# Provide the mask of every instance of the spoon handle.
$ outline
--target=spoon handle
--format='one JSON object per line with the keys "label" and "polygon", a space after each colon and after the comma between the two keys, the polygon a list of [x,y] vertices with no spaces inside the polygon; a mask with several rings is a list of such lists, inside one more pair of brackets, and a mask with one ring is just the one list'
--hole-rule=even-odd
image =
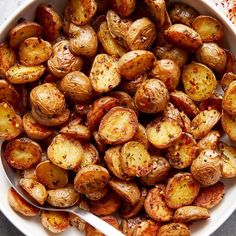
{"label": "spoon handle", "polygon": [[91,213],[79,208],[75,208],[77,209],[73,209],[71,212],[80,217],[80,218],[88,223],[99,231],[107,236],[125,236],[121,232],[110,225],[104,221],[102,220],[98,217]]}

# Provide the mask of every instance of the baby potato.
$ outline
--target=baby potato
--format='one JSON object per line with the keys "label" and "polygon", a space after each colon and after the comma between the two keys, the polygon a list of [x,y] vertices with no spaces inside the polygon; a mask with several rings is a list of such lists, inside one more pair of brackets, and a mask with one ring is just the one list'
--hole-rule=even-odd
{"label": "baby potato", "polygon": [[98,191],[92,193],[86,194],[85,193],[86,198],[93,201],[97,201],[101,199],[107,194],[108,190],[107,186],[106,188],[105,186],[104,188]]}
{"label": "baby potato", "polygon": [[195,31],[199,33],[203,42],[213,42],[220,41],[222,40],[224,36],[224,32],[223,27],[220,21],[215,18],[214,17],[201,15],[196,18],[195,19],[192,23],[192,27]]}
{"label": "baby potato", "polygon": [[16,64],[9,68],[9,69],[6,73],[6,77],[9,82],[13,84],[22,84],[29,83],[33,82],[37,80],[44,74],[46,69],[44,65],[29,66],[25,66],[20,64]]}
{"label": "baby potato", "polygon": [[110,91],[114,88],[119,84],[121,80],[121,76],[118,72],[118,60],[114,57],[111,56],[107,54],[99,54],[95,57],[90,73],[90,78],[92,86],[95,91],[100,93],[104,93]]}
{"label": "baby potato", "polygon": [[1,141],[8,140],[15,138],[23,131],[23,126],[22,121],[20,116],[16,114],[16,113],[12,106],[7,103],[3,102],[1,103],[0,104],[0,118],[1,122],[0,131],[0,139]]}
{"label": "baby potato", "polygon": [[127,17],[128,16],[134,11],[136,4],[136,0],[111,0],[111,8],[116,12],[123,17]]}
{"label": "baby potato", "polygon": [[210,216],[208,210],[205,208],[197,206],[186,206],[179,208],[175,211],[174,218],[173,217],[174,222],[186,223],[189,222],[200,220],[208,219]]}
{"label": "baby potato", "polygon": [[93,133],[93,139],[95,143],[96,148],[100,151],[98,152],[104,153],[106,149],[106,144],[102,141],[101,137],[97,131],[96,131],[94,132]]}
{"label": "baby potato", "polygon": [[33,206],[26,201],[11,187],[8,191],[8,202],[12,209],[18,213],[20,213],[20,214],[28,217],[37,216],[40,210],[37,208]]}
{"label": "baby potato", "polygon": [[190,236],[191,231],[189,229],[185,224],[179,223],[168,223],[170,224],[163,225],[159,230],[157,236],[186,236]]}
{"label": "baby potato", "polygon": [[109,185],[111,189],[115,192],[123,199],[132,205],[135,205],[140,199],[141,194],[139,189],[136,183],[134,182],[121,180],[119,179],[113,179],[109,181]]}
{"label": "baby potato", "polygon": [[52,163],[48,160],[47,160],[38,164],[35,171],[38,182],[42,183],[45,186],[50,189],[55,189],[62,188],[66,186],[68,182],[68,178],[67,171],[66,171],[63,169]]}
{"label": "baby potato", "polygon": [[197,101],[202,101],[212,96],[215,91],[217,83],[216,78],[213,72],[206,66],[200,63],[194,62],[191,63],[184,67],[182,74],[182,79],[184,86],[185,91],[186,93],[192,100]]}
{"label": "baby potato", "polygon": [[180,124],[176,121],[170,118],[161,118],[163,119],[158,118],[150,123],[148,125],[146,128],[147,136],[150,143],[155,147],[161,149],[166,148],[172,145],[174,141],[178,139],[181,135],[182,131]]}
{"label": "baby potato", "polygon": [[147,236],[151,236],[156,235],[158,231],[161,226],[161,225],[156,222],[155,222],[151,220],[146,220],[142,222],[137,225],[134,230],[133,235],[134,236],[140,236],[144,235]]}
{"label": "baby potato", "polygon": [[52,47],[50,43],[40,38],[35,37],[32,37],[28,38],[20,45],[19,50],[19,55],[20,61],[23,65],[28,66],[35,66],[43,63],[49,59],[52,53]]}
{"label": "baby potato", "polygon": [[121,224],[121,228],[123,233],[127,236],[133,236],[133,233],[136,226],[143,221],[143,217],[142,219],[139,215],[138,217],[136,217],[129,219],[122,219]]}
{"label": "baby potato", "polygon": [[219,152],[213,150],[207,149],[202,151],[201,151],[199,155],[193,162],[191,166],[191,172],[195,179],[199,181],[202,185],[207,186],[213,185],[214,184],[218,182],[222,176],[221,169],[221,156]]}
{"label": "baby potato", "polygon": [[9,41],[10,47],[15,49],[19,47],[24,41],[26,39],[32,37],[38,37],[42,36],[43,29],[42,26],[37,23],[29,21],[24,21],[14,26],[9,33]]}
{"label": "baby potato", "polygon": [[98,165],[92,164],[84,167],[78,171],[74,180],[74,184],[75,190],[79,192],[80,193],[87,194],[95,192],[100,190],[104,188],[108,182],[109,178],[109,172],[103,167]]}
{"label": "baby potato", "polygon": [[222,110],[222,102],[223,98],[222,95],[214,94],[214,95],[207,99],[200,102],[199,106],[199,110],[202,111],[212,109],[218,110],[221,114]]}
{"label": "baby potato", "polygon": [[194,179],[193,174],[185,172],[181,172],[183,173],[178,173],[168,180],[165,192],[165,200],[169,208],[177,209],[183,206],[192,204],[192,203],[198,194],[200,189],[200,183],[196,180]]}
{"label": "baby potato", "polygon": [[165,201],[164,195],[165,191],[165,186],[158,186],[157,184],[157,186],[149,191],[146,200],[145,198],[144,206],[145,210],[149,217],[156,221],[160,222],[164,222],[172,220],[173,218],[174,211],[170,208],[167,205]]}
{"label": "baby potato", "polygon": [[138,128],[135,134],[132,139],[132,141],[136,141],[144,145],[146,149],[149,147],[149,142],[147,136],[145,127],[143,126],[139,123],[138,126]]}
{"label": "baby potato", "polygon": [[187,50],[195,51],[203,45],[203,44],[202,40],[200,36],[196,31],[189,27],[185,25],[181,24],[175,24],[171,26],[165,31],[165,38],[167,41],[175,46],[182,48],[189,49]]}
{"label": "baby potato", "polygon": [[184,112],[180,112],[180,115],[182,119],[183,128],[183,132],[185,132],[190,133],[191,131],[191,121],[188,117]]}
{"label": "baby potato", "polygon": [[69,219],[68,214],[64,212],[52,211],[42,211],[41,216],[41,222],[44,227],[48,230],[53,233],[61,233],[68,229],[69,225]]}
{"label": "baby potato", "polygon": [[0,76],[1,78],[5,78],[6,77],[6,73],[10,68],[11,67],[16,63],[17,59],[15,51],[9,47],[8,43],[5,42],[0,44]]}
{"label": "baby potato", "polygon": [[199,140],[197,146],[198,144],[198,150],[201,151],[207,149],[215,150],[217,146],[218,140],[220,138],[220,134],[219,131],[213,130],[209,132],[206,136]]}
{"label": "baby potato", "polygon": [[191,133],[195,139],[200,139],[207,135],[211,130],[217,123],[220,119],[221,118],[221,114],[216,110],[212,109],[213,110],[206,110],[201,112],[192,120],[191,125]]}
{"label": "baby potato", "polygon": [[145,113],[156,113],[164,110],[168,103],[169,97],[168,91],[164,83],[161,81],[157,79],[149,79],[140,84],[135,94],[134,100],[136,105],[139,110]]}
{"label": "baby potato", "polygon": [[137,176],[138,177],[146,176],[147,174],[151,172],[153,163],[149,153],[148,152],[143,144],[140,143],[135,141],[130,141],[126,143],[122,146],[121,153],[121,164],[122,168],[127,175],[131,177]]}
{"label": "baby potato", "polygon": [[42,154],[42,150],[38,143],[35,142],[27,138],[20,138],[18,139],[10,140],[6,147],[4,154],[4,156],[9,164],[14,168],[22,170],[27,169],[33,166],[34,166],[40,162]]}
{"label": "baby potato", "polygon": [[43,205],[47,198],[48,194],[46,188],[40,183],[32,179],[27,179],[21,178],[19,181],[19,185],[35,200],[41,205]]}
{"label": "baby potato", "polygon": [[132,80],[136,79],[152,68],[154,64],[155,58],[154,54],[149,51],[143,50],[135,50],[129,52],[125,54],[120,58],[118,62],[119,66],[119,73],[123,76],[128,80]]}
{"label": "baby potato", "polygon": [[217,182],[216,184],[203,188],[201,188],[199,193],[197,197],[195,199],[193,204],[197,206],[202,207],[209,209],[213,208],[214,207],[220,203],[223,198],[225,191],[225,187],[223,183],[221,182]]}
{"label": "baby potato", "polygon": [[171,169],[171,167],[169,163],[164,157],[158,156],[151,156],[151,158],[153,162],[153,167],[151,172],[147,175],[140,178],[141,183],[148,186],[152,186],[158,183],[158,182],[162,182],[167,176],[169,173]]}
{"label": "baby potato", "polygon": [[54,138],[51,143],[48,147],[47,151],[48,159],[54,164],[62,168],[62,169],[71,170],[75,169],[80,163],[83,157],[83,149],[81,145],[80,141],[72,137],[68,136],[64,134],[60,134],[55,137]]}
{"label": "baby potato", "polygon": [[226,53],[227,57],[226,66],[224,71],[225,73],[229,72],[236,73],[236,69],[235,68],[236,64],[236,60],[234,54],[230,51],[226,49],[224,49]]}
{"label": "baby potato", "polygon": [[236,79],[236,74],[235,74],[231,72],[228,72],[224,74],[220,82],[221,86],[224,91],[226,91],[231,82],[235,81]]}
{"label": "baby potato", "polygon": [[54,75],[59,78],[63,78],[65,76],[69,73],[75,71],[80,71],[83,66],[83,60],[79,57],[72,54],[69,49],[69,40],[62,40],[53,45],[53,51],[52,55],[47,62],[48,68],[50,72]]}
{"label": "baby potato", "polygon": [[197,143],[194,138],[190,134],[186,133],[183,132],[181,136],[178,140],[176,140],[174,144],[168,148],[167,153],[167,157],[169,161],[170,164],[176,169],[183,169],[191,165],[193,160],[197,157],[198,153],[198,148]]}
{"label": "baby potato", "polygon": [[55,207],[63,208],[70,207],[74,205],[78,202],[80,196],[75,190],[73,185],[68,185],[68,186],[61,188],[60,188],[53,190],[48,190],[48,193],[47,202],[51,205]]}
{"label": "baby potato", "polygon": [[85,230],[86,222],[76,215],[71,213],[69,213],[69,222],[70,226],[74,227],[80,231],[80,232],[84,232]]}
{"label": "baby potato", "polygon": [[236,116],[233,116],[229,114],[225,111],[223,110],[221,118],[221,123],[224,130],[229,137],[232,141],[236,141],[236,131],[235,127],[236,123]]}
{"label": "baby potato", "polygon": [[97,36],[95,31],[91,26],[87,25],[81,26],[77,26],[72,23],[71,22],[69,29],[69,49],[73,54],[78,56],[80,55],[88,57],[92,57],[96,55],[98,45],[98,41]]}
{"label": "baby potato", "polygon": [[234,81],[230,83],[227,89],[224,94],[222,104],[223,109],[229,114],[232,115],[236,115],[236,81]]}
{"label": "baby potato", "polygon": [[183,123],[182,118],[178,109],[173,106],[173,104],[169,103],[168,104],[163,112],[163,117],[166,118],[170,118],[176,121],[180,124],[181,127],[183,127]]}
{"label": "baby potato", "polygon": [[178,66],[175,62],[169,59],[164,59],[156,62],[154,67],[151,72],[151,76],[154,78],[161,80],[165,85],[169,92],[175,90],[179,83],[179,81],[181,74],[180,68]]}
{"label": "baby potato", "polygon": [[156,30],[155,26],[148,18],[144,17],[133,22],[131,26],[129,28],[125,39],[130,50],[146,50],[152,45],[156,38]]}
{"label": "baby potato", "polygon": [[171,8],[169,13],[172,23],[180,23],[188,26],[191,27],[192,23],[199,14],[198,14],[197,10],[190,6],[184,3],[182,3],[178,2],[171,5]]}
{"label": "baby potato", "polygon": [[25,169],[23,172],[23,178],[30,179],[32,179],[38,181],[37,179],[36,172],[36,168],[34,167],[30,167],[32,168]]}
{"label": "baby potato", "polygon": [[136,132],[138,127],[138,120],[136,115],[134,111],[128,108],[118,107],[113,108],[107,112],[107,113],[102,119],[100,123],[98,132],[102,140],[105,144],[110,144],[114,145],[124,143],[132,139]]}
{"label": "baby potato", "polygon": [[201,63],[204,64],[213,70],[214,70],[217,72],[221,72],[225,69],[227,58],[226,52],[220,47],[215,43],[204,43],[198,50],[196,53],[197,60]]}

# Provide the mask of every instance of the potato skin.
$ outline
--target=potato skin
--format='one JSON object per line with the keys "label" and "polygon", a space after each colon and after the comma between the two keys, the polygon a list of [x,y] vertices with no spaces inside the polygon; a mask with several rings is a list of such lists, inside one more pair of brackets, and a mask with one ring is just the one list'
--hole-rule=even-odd
{"label": "potato skin", "polygon": [[111,8],[116,12],[123,17],[127,17],[128,16],[134,11],[136,4],[136,0],[111,0]]}
{"label": "potato skin", "polygon": [[190,231],[186,225],[181,223],[170,223],[161,227],[158,232],[157,236],[180,236],[178,235],[185,236],[190,236]]}
{"label": "potato skin", "polygon": [[149,236],[156,235],[156,234],[158,231],[160,227],[160,223],[159,225],[158,223],[151,220],[144,220],[144,221],[138,224],[134,229],[133,236],[143,236],[141,235]]}
{"label": "potato skin", "polygon": [[231,72],[226,72],[222,77],[221,81],[220,82],[221,86],[224,91],[226,91],[231,82],[235,81],[236,79],[236,74],[235,74]]}
{"label": "potato skin", "polygon": [[199,151],[201,151],[205,149],[208,149],[215,150],[217,146],[218,140],[220,137],[220,133],[218,131],[214,130],[211,131],[204,137],[200,140],[198,142],[198,147]]}
{"label": "potato skin", "polygon": [[229,85],[227,89],[224,94],[222,104],[223,109],[229,114],[232,115],[236,115],[236,100],[235,102],[236,97],[235,92],[236,94],[236,81],[232,81]]}

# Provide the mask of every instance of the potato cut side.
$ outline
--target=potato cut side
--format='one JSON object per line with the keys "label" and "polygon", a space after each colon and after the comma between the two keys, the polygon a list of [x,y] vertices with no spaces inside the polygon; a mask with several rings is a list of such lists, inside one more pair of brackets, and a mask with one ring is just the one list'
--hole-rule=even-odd
{"label": "potato cut side", "polygon": [[181,207],[186,205],[190,205],[194,200],[198,194],[200,189],[200,183],[196,180],[194,178],[192,174],[188,173],[180,173],[176,174],[171,178],[168,181],[165,192],[165,200],[167,204],[170,208],[177,209]]}
{"label": "potato cut side", "polygon": [[37,180],[45,186],[50,189],[55,189],[62,188],[66,186],[68,182],[68,176],[67,172],[56,165],[47,160],[38,164],[36,168],[36,174]]}
{"label": "potato cut side", "polygon": [[36,180],[37,182],[36,169],[35,167],[30,167],[32,168],[25,169],[23,172],[23,178]]}
{"label": "potato cut side", "polygon": [[192,100],[197,101],[202,101],[212,96],[215,91],[217,83],[216,78],[213,72],[206,66],[200,63],[194,62],[192,62],[192,63],[184,67],[184,69],[182,73],[182,79],[184,86],[185,91],[186,93]]}
{"label": "potato cut side", "polygon": [[150,220],[144,220],[144,221],[138,224],[135,228],[133,234],[133,236],[143,236],[141,235],[150,236],[157,235],[157,233],[158,231],[161,226],[160,224],[154,221]]}
{"label": "potato cut side", "polygon": [[83,149],[81,145],[80,141],[74,138],[63,134],[58,134],[52,141],[47,150],[47,153],[48,157],[52,162],[54,164],[64,169],[68,170],[75,169],[80,163],[83,157]]}
{"label": "potato cut side", "polygon": [[227,89],[231,82],[235,81],[236,79],[236,74],[235,74],[231,72],[228,72],[224,74],[220,82],[221,86],[224,91]]}
{"label": "potato cut side", "polygon": [[165,225],[160,228],[157,235],[160,236],[180,236],[178,235],[185,236],[190,236],[191,231],[189,229],[185,224],[179,223],[170,223]]}
{"label": "potato cut side", "polygon": [[109,144],[120,144],[129,141],[135,134],[137,130],[138,126],[138,120],[136,115],[134,111],[130,109],[121,107],[114,107],[103,117],[99,126],[99,134],[104,143]]}
{"label": "potato cut side", "polygon": [[102,153],[104,153],[106,149],[106,144],[102,141],[101,137],[97,131],[96,130],[93,134],[93,139],[95,143],[96,148]]}
{"label": "potato cut side", "polygon": [[224,94],[223,99],[222,105],[224,110],[229,114],[232,115],[236,115],[236,81],[234,81],[230,83],[227,89]]}
{"label": "potato cut side", "polygon": [[127,17],[128,16],[134,11],[136,4],[136,0],[111,0],[111,6],[113,10],[123,17]]}
{"label": "potato cut side", "polygon": [[232,116],[227,113],[227,112],[223,110],[221,119],[221,123],[224,130],[229,137],[232,141],[236,141],[236,131],[235,127],[236,123],[236,116]]}
{"label": "potato cut side", "polygon": [[198,141],[198,147],[199,151],[201,151],[207,149],[215,150],[217,146],[218,141],[220,137],[220,135],[219,131],[213,130],[211,131],[204,137]]}
{"label": "potato cut side", "polygon": [[146,130],[149,142],[154,146],[161,149],[166,148],[172,145],[174,141],[180,137],[182,132],[182,129],[180,125],[174,120],[170,118],[165,118],[163,119],[157,119],[152,122],[147,126]]}
{"label": "potato cut side", "polygon": [[168,104],[164,110],[163,111],[163,117],[168,118],[170,118],[176,121],[180,124],[181,127],[183,127],[183,123],[182,118],[178,109],[174,107],[172,103],[168,103]]}
{"label": "potato cut side", "polygon": [[180,112],[180,113],[182,120],[183,127],[183,131],[189,133],[191,132],[191,121],[187,115],[183,112]]}
{"label": "potato cut side", "polygon": [[104,187],[104,188],[98,191],[86,194],[85,193],[86,198],[93,201],[97,201],[103,198],[108,192],[108,188],[106,187]]}
{"label": "potato cut side", "polygon": [[144,145],[146,149],[149,147],[149,142],[147,136],[146,130],[144,126],[139,123],[138,126],[137,132],[135,134],[132,139],[132,141],[135,141],[140,143]]}

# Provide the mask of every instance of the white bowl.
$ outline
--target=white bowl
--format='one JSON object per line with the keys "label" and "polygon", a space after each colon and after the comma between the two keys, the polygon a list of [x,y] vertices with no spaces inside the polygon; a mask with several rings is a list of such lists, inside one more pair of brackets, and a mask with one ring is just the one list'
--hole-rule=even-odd
{"label": "white bowl", "polygon": [[[208,220],[195,223],[191,226],[192,236],[206,236],[211,234],[226,221],[226,220],[233,212],[236,208],[236,179],[224,181],[226,185],[226,193],[222,202],[215,208],[211,212],[211,218]],[[0,208],[4,215],[23,233],[27,236],[47,236],[50,234],[40,225],[39,217],[31,218],[25,218],[15,213],[8,204],[7,199],[7,192],[10,186],[6,179],[1,164],[0,166],[0,178],[1,200]],[[208,0],[198,0],[194,1],[182,0],[178,0],[178,2],[184,2],[196,8],[200,13],[217,17],[223,24],[225,32],[225,44],[236,56],[236,30],[232,24],[220,10]],[[57,10],[61,12],[65,4],[65,0],[57,0],[59,1],[51,0],[28,0],[12,14],[4,24],[0,28],[1,41],[6,38],[9,31],[16,23],[18,19],[22,17],[30,20],[34,19],[36,7],[41,3],[45,2],[54,6]],[[82,236],[82,234],[75,229],[71,228],[60,235],[67,236],[75,235]]]}

